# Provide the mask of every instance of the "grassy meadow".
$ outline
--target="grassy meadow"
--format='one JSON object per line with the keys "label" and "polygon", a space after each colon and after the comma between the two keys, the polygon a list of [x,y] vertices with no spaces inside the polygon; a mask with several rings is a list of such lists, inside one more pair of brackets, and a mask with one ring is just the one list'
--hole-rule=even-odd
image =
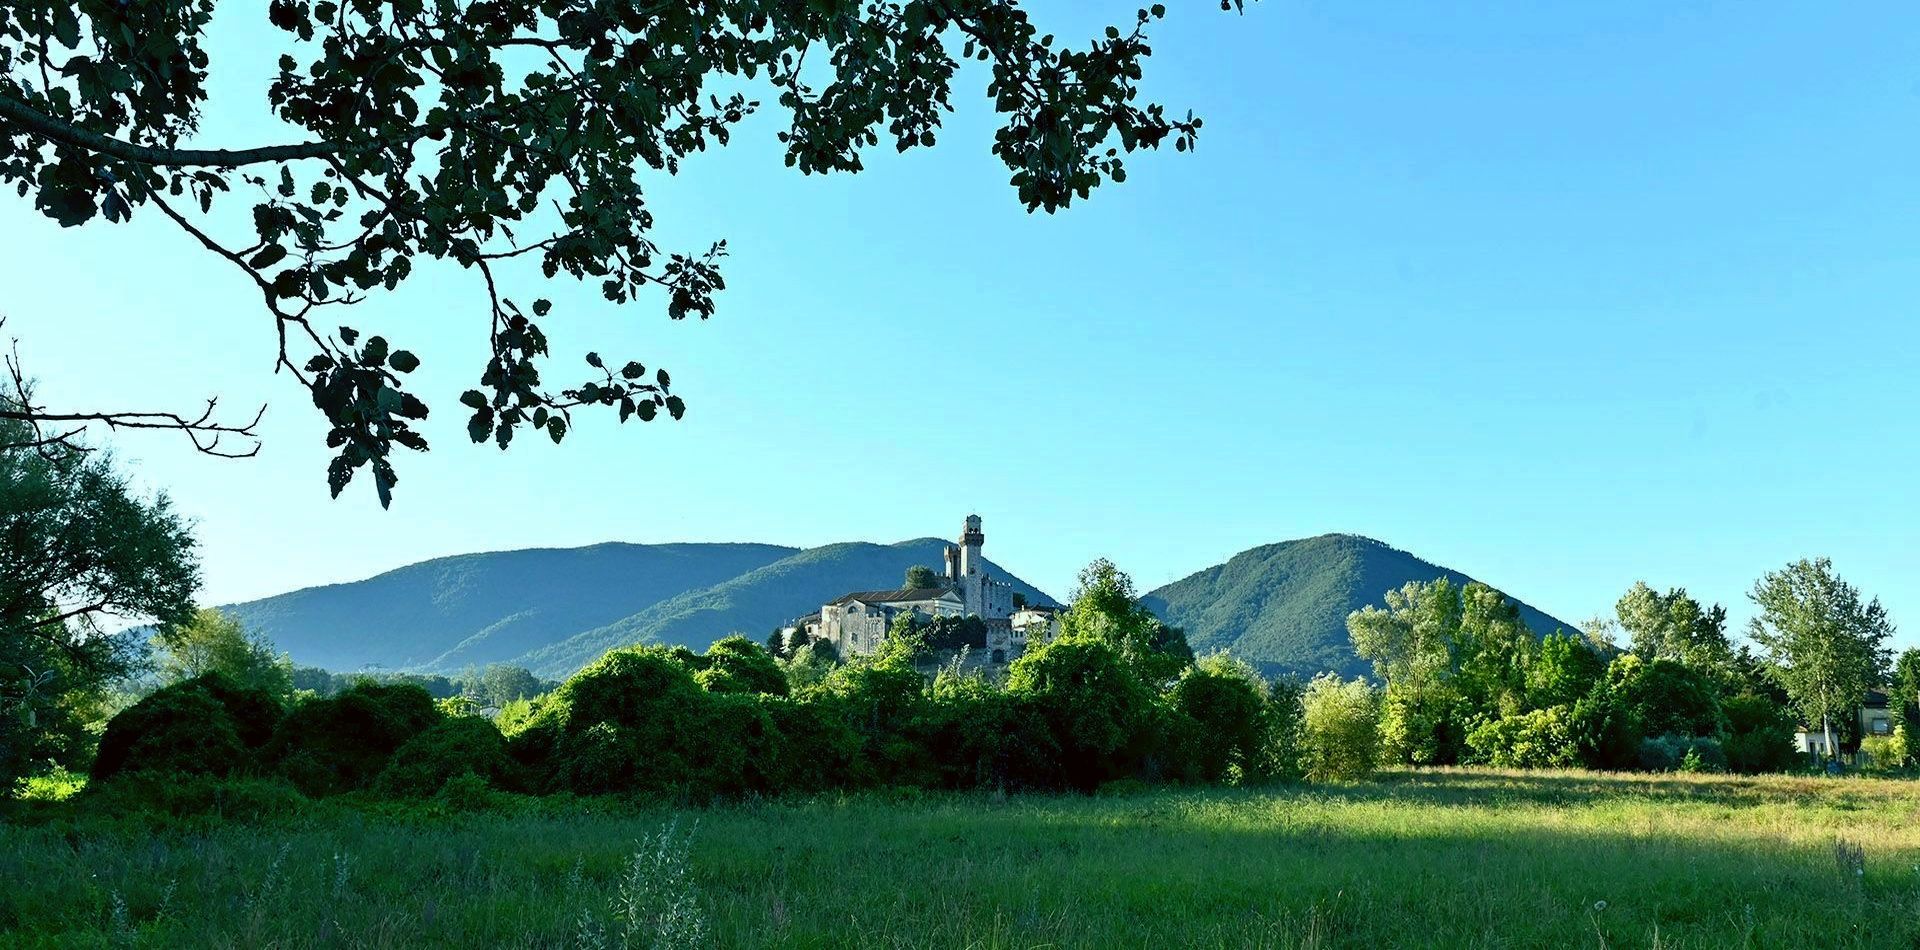
{"label": "grassy meadow", "polygon": [[9,946],[368,947],[618,946],[620,902],[635,888],[628,858],[670,825],[688,850],[672,886],[701,919],[698,944],[728,947],[1391,947],[1912,947],[1920,929],[1920,785],[1894,780],[1441,770],[1390,773],[1364,783],[1261,790],[1152,791],[1105,797],[863,796],[671,809],[590,800],[483,798],[459,808],[335,800],[285,809],[240,795],[221,804],[225,818],[119,814],[112,796],[39,803],[0,829],[0,941]]}

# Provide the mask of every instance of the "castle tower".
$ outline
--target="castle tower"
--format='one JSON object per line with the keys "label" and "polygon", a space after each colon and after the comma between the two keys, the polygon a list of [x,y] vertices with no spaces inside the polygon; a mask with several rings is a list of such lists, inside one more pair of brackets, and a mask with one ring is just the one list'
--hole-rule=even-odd
{"label": "castle tower", "polygon": [[967,613],[982,616],[987,615],[984,594],[984,569],[981,552],[984,541],[981,518],[976,514],[971,514],[966,517],[959,541],[959,575],[958,580]]}
{"label": "castle tower", "polygon": [[958,586],[961,574],[959,564],[959,550],[950,544],[944,548],[945,568],[945,576],[954,586]]}

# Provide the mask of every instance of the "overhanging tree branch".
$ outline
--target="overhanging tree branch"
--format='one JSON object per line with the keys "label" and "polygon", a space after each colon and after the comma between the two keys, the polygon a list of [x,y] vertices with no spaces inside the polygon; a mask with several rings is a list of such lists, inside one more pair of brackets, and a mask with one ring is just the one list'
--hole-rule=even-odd
{"label": "overhanging tree branch", "polygon": [[0,118],[16,124],[39,137],[136,164],[179,167],[198,166],[231,167],[314,158],[332,155],[350,147],[340,143],[320,142],[232,150],[159,148],[144,146],[100,134],[49,116],[14,98],[0,93]]}

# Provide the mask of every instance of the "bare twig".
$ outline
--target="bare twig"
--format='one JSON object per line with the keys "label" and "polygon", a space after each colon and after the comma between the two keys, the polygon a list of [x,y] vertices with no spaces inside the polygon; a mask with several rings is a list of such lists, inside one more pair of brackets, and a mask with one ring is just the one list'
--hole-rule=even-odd
{"label": "bare twig", "polygon": [[[209,398],[201,412],[185,414],[166,411],[110,411],[54,412],[34,402],[32,388],[23,368],[17,338],[12,340],[4,359],[9,392],[0,398],[0,417],[26,423],[29,437],[14,441],[0,441],[0,451],[30,449],[45,452],[57,447],[72,451],[88,451],[88,447],[76,439],[92,424],[102,424],[113,430],[166,430],[184,433],[199,453],[222,458],[251,458],[259,453],[261,445],[256,429],[265,413],[264,404],[252,419],[241,426],[217,421],[218,398]],[[251,440],[244,449],[228,448],[222,442],[237,439]],[[0,328],[5,326],[5,318],[0,316]]]}

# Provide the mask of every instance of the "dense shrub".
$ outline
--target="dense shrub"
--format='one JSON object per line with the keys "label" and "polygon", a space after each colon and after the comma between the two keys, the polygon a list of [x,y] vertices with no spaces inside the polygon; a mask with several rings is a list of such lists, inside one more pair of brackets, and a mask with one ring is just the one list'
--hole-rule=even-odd
{"label": "dense shrub", "polygon": [[1262,778],[1278,781],[1296,781],[1304,776],[1302,754],[1304,682],[1291,677],[1274,680],[1268,687],[1263,710],[1263,740],[1257,767]]}
{"label": "dense shrub", "polygon": [[98,813],[154,819],[196,819],[200,822],[251,821],[292,817],[311,809],[313,803],[290,784],[278,778],[255,778],[147,770],[126,772],[112,781],[89,785],[84,794],[90,808]]}
{"label": "dense shrub", "polygon": [[99,744],[92,770],[94,780],[103,780],[130,771],[148,771],[225,776],[252,765],[254,749],[264,743],[282,712],[277,702],[261,691],[240,688],[216,672],[160,689],[119,713],[109,722]]}
{"label": "dense shrub", "polygon": [[1060,767],[1057,741],[1050,726],[1032,701],[1012,695],[977,673],[942,672],[934,681],[919,732],[939,770],[937,782],[946,788],[1053,789],[1065,788],[1065,779]]}
{"label": "dense shrub", "polygon": [[473,774],[496,788],[511,790],[520,787],[517,764],[507,755],[505,738],[490,720],[474,716],[462,716],[448,719],[428,728],[399,747],[376,778],[374,786],[380,793],[401,797],[427,797],[435,794],[453,777]]}
{"label": "dense shrub", "polygon": [[1390,688],[1379,699],[1379,736],[1381,761],[1422,765],[1453,765],[1462,761],[1465,750],[1465,730],[1457,720],[1455,698],[1442,691],[1436,696],[1411,693]]}
{"label": "dense shrub", "polygon": [[1187,669],[1167,694],[1172,709],[1185,718],[1177,751],[1183,780],[1207,783],[1258,778],[1263,772],[1262,748],[1266,738],[1263,689],[1252,669],[1222,654],[1206,657]]}
{"label": "dense shrub", "polygon": [[1722,744],[1729,770],[1749,774],[1790,770],[1799,764],[1800,756],[1794,746],[1795,718],[1769,696],[1746,693],[1728,699],[1721,705],[1727,724]]}
{"label": "dense shrub", "polygon": [[1723,721],[1714,684],[1705,673],[1673,660],[1660,659],[1644,662],[1637,656],[1627,655],[1615,660],[1607,672],[1611,687],[1641,736],[1679,735],[1688,736],[1711,736],[1720,733]]}
{"label": "dense shrub", "polygon": [[1303,712],[1301,746],[1302,766],[1307,777],[1319,780],[1363,778],[1373,770],[1378,752],[1377,701],[1373,689],[1363,680],[1344,681],[1332,674],[1322,674],[1309,682],[1302,696]]}
{"label": "dense shrub", "polygon": [[331,698],[312,698],[296,706],[282,721],[265,751],[274,768],[308,795],[320,796],[370,787],[396,750],[444,719],[430,694],[418,685],[359,682]]}
{"label": "dense shrub", "polygon": [[1707,772],[1721,772],[1727,770],[1727,759],[1719,741],[1715,738],[1672,734],[1643,739],[1639,747],[1639,766],[1643,771],[1664,772],[1672,771]]}
{"label": "dense shrub", "polygon": [[784,673],[775,658],[760,644],[735,633],[716,642],[707,650],[705,668],[696,673],[696,679],[702,687],[712,692],[755,693],[779,696],[789,695],[789,687]]}
{"label": "dense shrub", "polygon": [[1639,744],[1641,737],[1636,721],[1606,682],[1602,681],[1573,706],[1570,727],[1572,739],[1580,761],[1590,768],[1633,768],[1637,764]]}
{"label": "dense shrub", "polygon": [[[508,749],[517,760],[539,764],[544,772],[541,787],[587,794],[614,792],[668,792],[693,797],[770,789],[784,754],[772,714],[759,694],[708,693],[696,680],[685,659],[671,650],[644,647],[613,651],[562,685],[514,738]],[[710,657],[702,657],[709,672],[715,666]]]}
{"label": "dense shrub", "polygon": [[802,792],[822,791],[851,784],[861,753],[861,739],[830,697],[822,696],[804,702],[785,697],[768,697],[760,703],[780,739],[770,759],[763,767],[769,785],[777,789]]}
{"label": "dense shrub", "polygon": [[1579,765],[1578,751],[1573,738],[1573,714],[1568,706],[1554,706],[1491,720],[1481,725],[1468,735],[1467,742],[1478,761],[1500,767],[1537,768],[1563,768]]}
{"label": "dense shrub", "polygon": [[1058,751],[1061,780],[1069,787],[1090,792],[1109,780],[1138,775],[1152,740],[1154,697],[1114,647],[1092,637],[1068,636],[1029,650],[1012,664],[1006,688],[1016,700],[1027,703],[1044,722]]}

